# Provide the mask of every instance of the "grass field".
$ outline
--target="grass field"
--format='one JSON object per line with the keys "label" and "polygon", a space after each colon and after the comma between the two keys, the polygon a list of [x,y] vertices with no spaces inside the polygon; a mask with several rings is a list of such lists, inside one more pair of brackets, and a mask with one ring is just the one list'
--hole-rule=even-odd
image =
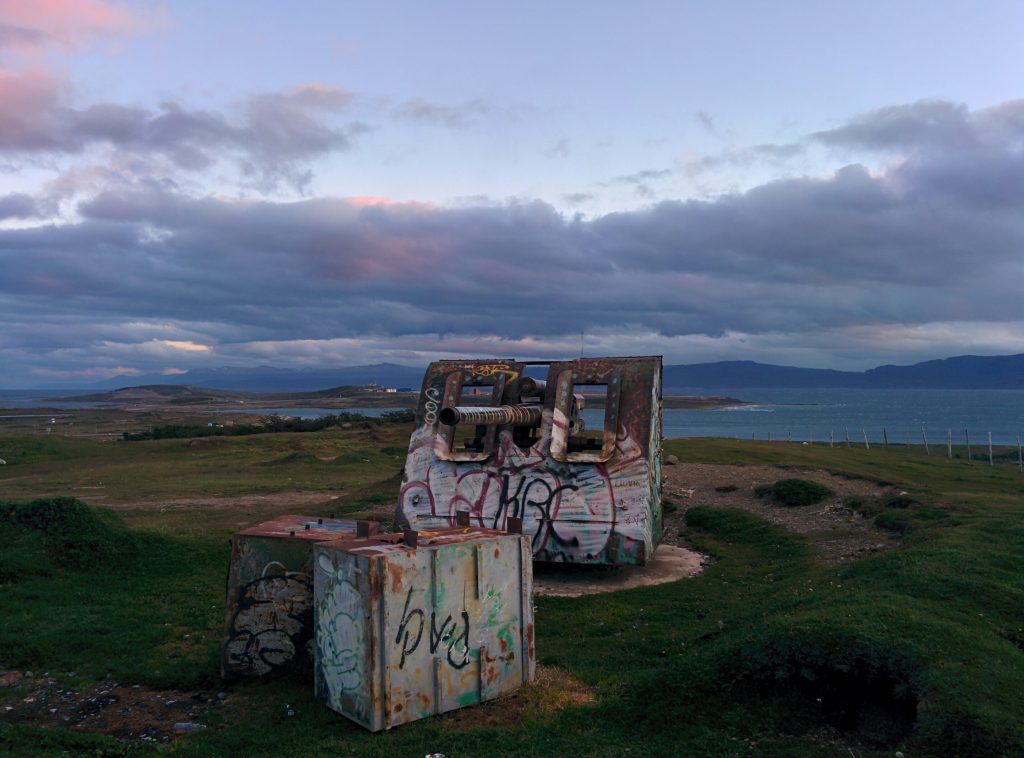
{"label": "grass field", "polygon": [[[905,501],[871,514],[886,529],[903,535],[899,547],[851,562],[826,564],[815,557],[811,536],[789,533],[743,511],[694,506],[687,511],[686,539],[715,560],[702,575],[671,584],[580,598],[536,598],[537,650],[545,680],[512,698],[372,736],[316,703],[310,683],[299,678],[225,688],[217,678],[229,536],[243,526],[275,515],[282,493],[298,498],[309,515],[385,514],[395,497],[408,429],[385,425],[304,434],[114,443],[53,436],[0,436],[0,499],[6,503],[0,532],[0,670],[43,674],[70,688],[107,680],[168,691],[224,693],[223,703],[202,716],[208,727],[158,746],[0,716],[0,747],[21,754],[170,752],[188,755],[495,755],[893,755],[1014,755],[1024,751],[1024,478],[1013,466],[970,465],[962,461],[863,450],[719,440],[670,440],[665,450],[688,462],[776,465],[783,480],[789,468],[815,468],[890,483],[908,493]],[[89,508],[26,508],[28,500],[74,496]],[[17,705],[24,697],[24,682],[0,690],[0,702]]]}

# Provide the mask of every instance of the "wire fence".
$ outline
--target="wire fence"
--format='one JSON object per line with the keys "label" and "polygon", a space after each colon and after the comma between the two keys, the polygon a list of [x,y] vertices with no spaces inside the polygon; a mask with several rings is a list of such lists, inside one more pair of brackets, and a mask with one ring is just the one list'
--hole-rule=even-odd
{"label": "wire fence", "polygon": [[780,435],[770,430],[759,433],[755,431],[751,432],[750,439],[770,442],[795,443],[806,445],[826,445],[833,447],[876,449],[944,456],[950,459],[963,459],[969,462],[982,461],[994,466],[998,463],[1013,463],[1024,473],[1024,451],[1021,434],[1016,435],[1015,444],[994,444],[992,432],[974,433],[967,429],[955,431],[951,428],[938,432],[926,428],[912,429],[906,427],[890,430],[884,426],[881,430],[869,430],[865,427],[851,427],[846,425],[816,436],[813,430],[799,431],[788,430]]}

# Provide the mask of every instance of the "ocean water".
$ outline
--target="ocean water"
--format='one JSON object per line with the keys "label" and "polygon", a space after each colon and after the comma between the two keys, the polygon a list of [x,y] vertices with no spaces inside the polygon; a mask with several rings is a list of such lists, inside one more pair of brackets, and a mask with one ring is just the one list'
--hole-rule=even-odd
{"label": "ocean water", "polygon": [[665,437],[730,437],[783,440],[827,442],[832,434],[837,443],[848,434],[852,444],[863,443],[865,433],[870,442],[881,443],[887,437],[890,443],[921,444],[924,436],[930,445],[945,444],[950,432],[954,444],[964,444],[966,429],[972,445],[987,443],[987,436],[991,431],[993,444],[1016,444],[1018,434],[1024,434],[1024,390],[842,389],[786,389],[672,388],[665,391],[666,395],[723,395],[747,401],[749,405],[710,410],[666,410],[663,417],[663,429]]}
{"label": "ocean water", "polygon": [[[986,444],[988,432],[996,445],[1015,445],[1019,434],[1024,435],[1024,390],[836,389],[665,388],[665,395],[707,395],[728,396],[749,402],[745,405],[711,410],[665,410],[662,429],[666,437],[727,437],[781,440],[827,442],[830,436],[839,444],[848,433],[851,444],[863,444],[865,433],[872,444],[881,443],[885,437],[893,444],[922,444],[922,430],[930,445],[944,445],[950,432],[955,446],[964,444],[966,429],[972,445]],[[70,410],[99,404],[54,401],[55,396],[81,394],[73,391],[42,393],[35,391],[0,391],[0,408],[24,409],[42,406]],[[261,412],[313,418],[345,409],[294,408],[248,409],[244,412]],[[584,410],[584,418],[589,428],[599,428],[603,416],[600,410]],[[348,409],[372,417],[398,408]]]}

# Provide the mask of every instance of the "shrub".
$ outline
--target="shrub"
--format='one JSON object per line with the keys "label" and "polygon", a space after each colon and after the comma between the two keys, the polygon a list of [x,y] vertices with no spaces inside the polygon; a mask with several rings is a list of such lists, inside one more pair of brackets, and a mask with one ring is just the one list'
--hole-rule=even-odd
{"label": "shrub", "polygon": [[875,498],[871,498],[867,499],[859,496],[852,496],[843,501],[847,507],[865,517],[873,517],[877,515],[881,512],[881,507]]}
{"label": "shrub", "polygon": [[899,534],[905,534],[910,528],[910,519],[907,513],[895,511],[886,511],[877,515],[874,522],[877,527]]}
{"label": "shrub", "polygon": [[917,503],[917,501],[904,494],[890,496],[884,500],[884,504],[886,508],[891,508],[904,509]]}
{"label": "shrub", "polygon": [[716,492],[724,493],[728,493],[736,491],[739,488],[735,485],[724,485],[715,488]]}
{"label": "shrub", "polygon": [[760,498],[770,497],[778,503],[787,506],[800,506],[814,504],[833,494],[830,489],[818,483],[795,478],[779,480],[770,485],[759,485],[755,490],[755,494]]}

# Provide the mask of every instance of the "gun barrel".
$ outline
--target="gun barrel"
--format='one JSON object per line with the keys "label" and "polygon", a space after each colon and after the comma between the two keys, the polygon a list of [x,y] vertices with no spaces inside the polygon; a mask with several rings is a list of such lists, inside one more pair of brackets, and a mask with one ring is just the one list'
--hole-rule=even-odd
{"label": "gun barrel", "polygon": [[527,376],[521,378],[519,384],[521,397],[538,397],[543,398],[546,391],[546,381]]}
{"label": "gun barrel", "polygon": [[521,404],[485,407],[450,407],[442,409],[438,417],[440,422],[445,425],[452,426],[460,423],[490,425],[513,424],[519,426],[536,426],[540,424],[542,415],[542,406],[538,404]]}

